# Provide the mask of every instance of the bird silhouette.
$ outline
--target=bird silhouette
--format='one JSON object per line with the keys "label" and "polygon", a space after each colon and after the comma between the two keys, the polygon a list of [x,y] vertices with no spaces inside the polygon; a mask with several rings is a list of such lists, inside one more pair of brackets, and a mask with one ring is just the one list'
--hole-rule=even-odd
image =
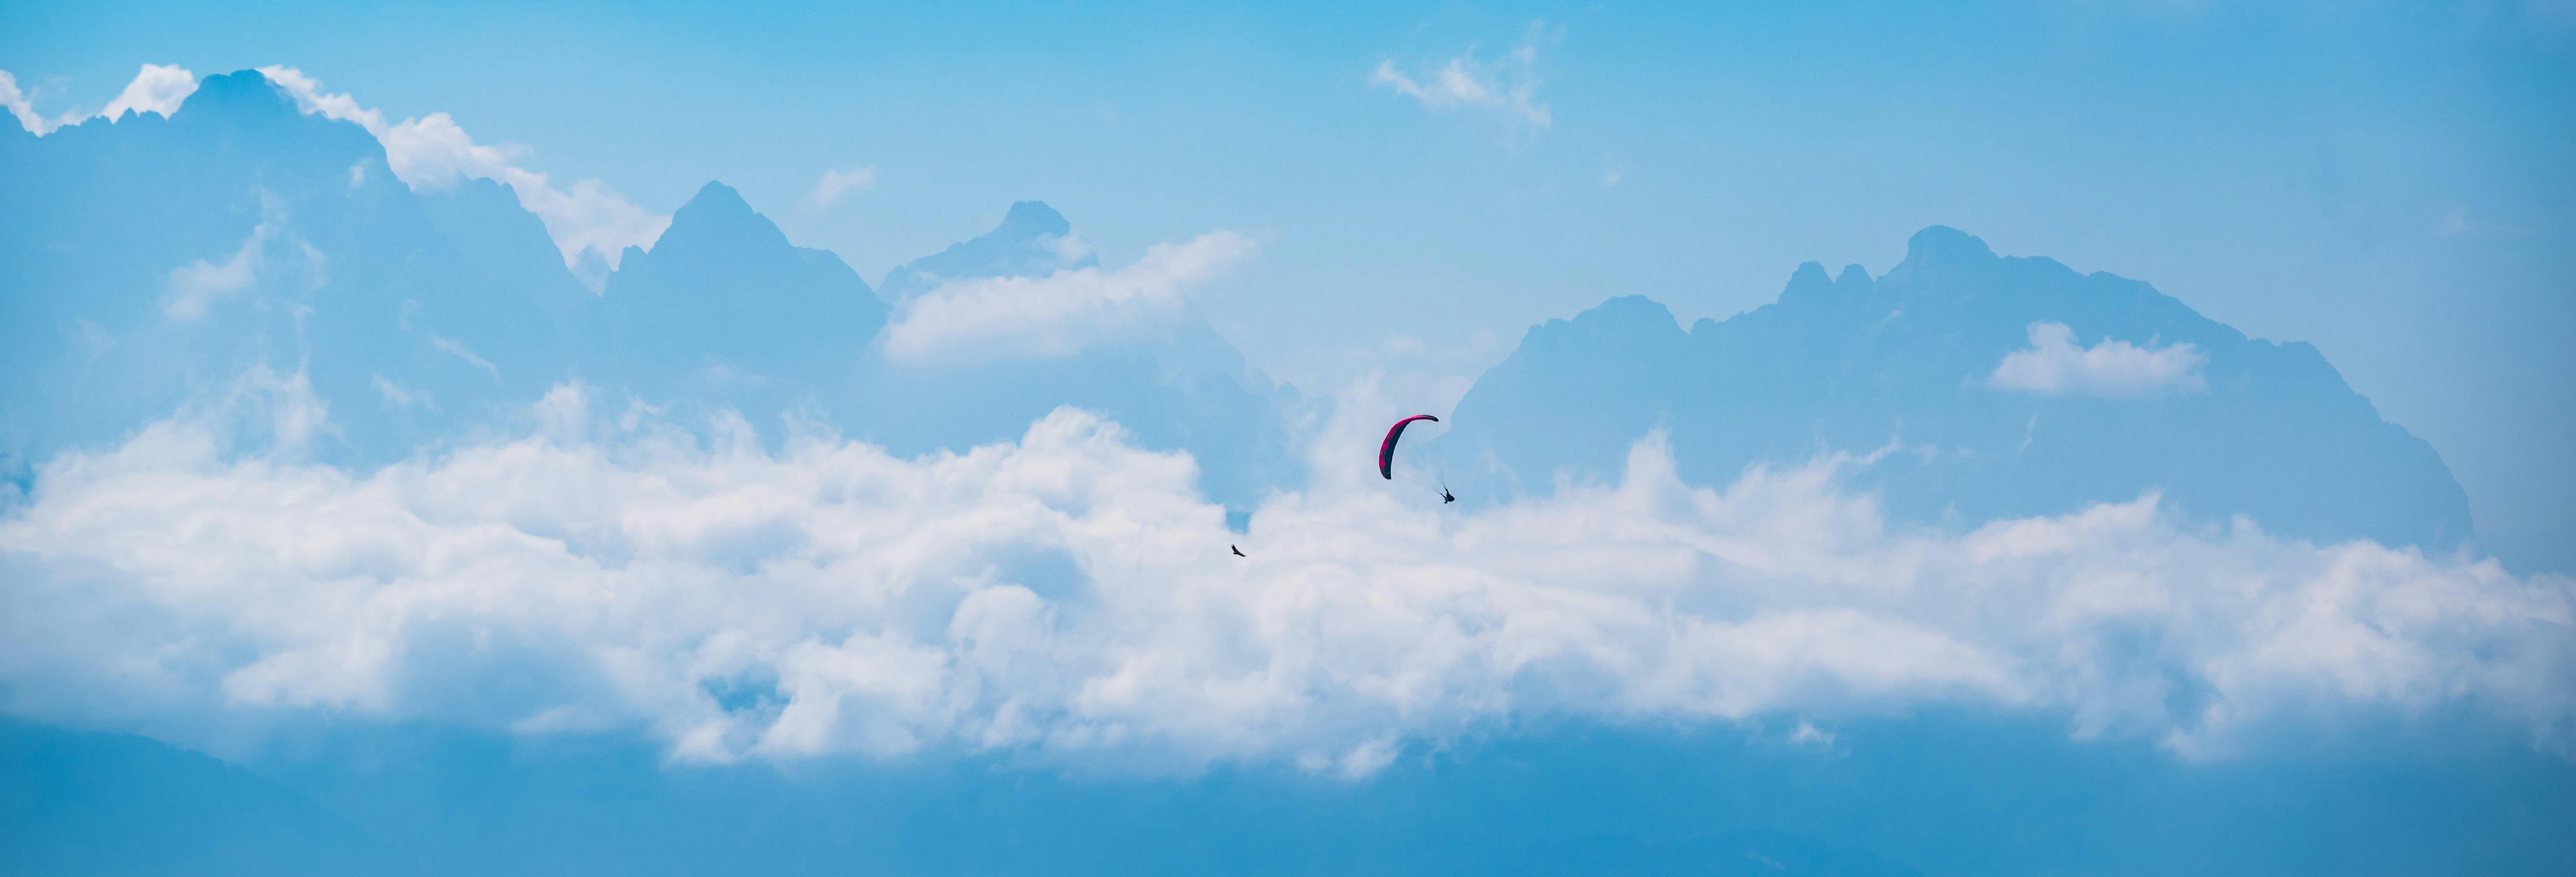
{"label": "bird silhouette", "polygon": [[1239,547],[1229,545],[1230,549],[1235,556],[1242,557],[1249,557],[1240,551]]}

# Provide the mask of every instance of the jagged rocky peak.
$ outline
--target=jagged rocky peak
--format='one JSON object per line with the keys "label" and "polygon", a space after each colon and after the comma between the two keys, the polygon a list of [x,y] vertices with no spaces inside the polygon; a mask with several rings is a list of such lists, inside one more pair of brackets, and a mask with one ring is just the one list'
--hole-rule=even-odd
{"label": "jagged rocky peak", "polygon": [[1873,280],[1863,266],[1856,264],[1846,265],[1839,274],[1830,276],[1821,263],[1811,261],[1800,265],[1793,273],[1778,299],[1781,306],[1793,308],[1808,307],[1835,307],[1858,301],[1873,288]]}
{"label": "jagged rocky peak", "polygon": [[1922,263],[1988,261],[1999,258],[1981,238],[1948,226],[1932,225],[1918,232],[1909,239],[1906,264]]}
{"label": "jagged rocky peak", "polygon": [[1071,226],[1064,216],[1041,201],[1023,201],[1014,203],[998,226],[986,233],[890,271],[878,289],[888,300],[900,303],[927,292],[945,282],[985,277],[1036,276],[1097,266],[1098,260],[1073,234]]}
{"label": "jagged rocky peak", "polygon": [[655,261],[703,257],[719,253],[736,258],[760,254],[792,258],[794,247],[775,224],[754,210],[736,190],[717,181],[710,181],[673,215],[671,223],[650,250]]}
{"label": "jagged rocky peak", "polygon": [[1002,223],[991,235],[1026,241],[1045,236],[1063,236],[1070,233],[1070,223],[1062,214],[1040,201],[1017,201],[1011,206]]}
{"label": "jagged rocky peak", "polygon": [[[2432,447],[2381,417],[2311,347],[2251,340],[2143,283],[2105,274],[2084,275],[2045,257],[2000,257],[1973,235],[1936,225],[1912,236],[1905,260],[1879,279],[1854,265],[1834,278],[1817,262],[1797,267],[1776,304],[1692,327],[1688,344],[1661,343],[1676,335],[1663,308],[1632,296],[1535,328],[1511,356],[1481,377],[1455,408],[1458,423],[1443,440],[1498,472],[1485,492],[1543,489],[1561,469],[1585,478],[1615,478],[1628,444],[1662,428],[1685,480],[1722,486],[1756,464],[1794,465],[1829,451],[1862,454],[1897,443],[1926,454],[1891,457],[1853,471],[1851,488],[1876,494],[1894,519],[1930,523],[2055,514],[2154,493],[2176,514],[2213,522],[2244,514],[2271,532],[2315,540],[2358,538],[2444,550],[2472,533],[2465,495]],[[2048,322],[2070,327],[2083,348],[2114,340],[2159,353],[2171,367],[2143,377],[2137,366],[2064,348],[2042,349],[2031,329]],[[2016,355],[2049,363],[2045,384],[1998,383],[1991,376]],[[1575,430],[1521,428],[1537,422],[1595,425]]]}
{"label": "jagged rocky peak", "polygon": [[1679,346],[1688,335],[1664,304],[1643,296],[1635,295],[1613,298],[1570,319],[1554,319],[1530,329],[1521,347],[1543,357],[1608,355],[1628,356],[1646,352],[1669,352]]}
{"label": "jagged rocky peak", "polygon": [[722,291],[725,296],[751,295],[768,300],[787,300],[810,294],[833,298],[852,290],[865,297],[866,311],[882,312],[864,282],[830,251],[796,247],[775,223],[752,208],[739,192],[718,181],[710,181],[674,214],[670,223],[648,251],[629,246],[620,256],[618,268],[609,278],[607,293],[679,294],[697,297]]}
{"label": "jagged rocky peak", "polygon": [[208,76],[200,81],[196,90],[185,99],[174,118],[198,116],[224,116],[240,119],[259,117],[292,117],[299,114],[294,99],[257,70],[246,69],[227,74]]}
{"label": "jagged rocky peak", "polygon": [[1798,266],[1793,272],[1778,299],[1782,306],[1797,307],[1813,302],[1820,303],[1832,299],[1835,293],[1835,285],[1820,262],[1809,261]]}
{"label": "jagged rocky peak", "polygon": [[1642,295],[1631,295],[1611,298],[1602,304],[1577,315],[1574,321],[1576,325],[1595,327],[1601,330],[1620,331],[1678,329],[1677,319],[1666,305]]}
{"label": "jagged rocky peak", "polygon": [[2006,261],[1993,252],[1982,239],[1950,227],[1935,225],[1921,230],[1909,239],[1906,258],[1880,279],[1892,283],[1894,291],[1950,286],[1954,293],[1964,294],[1971,288],[1988,284]]}
{"label": "jagged rocky peak", "polygon": [[759,217],[738,191],[718,181],[710,180],[675,215],[675,223],[685,216],[701,222],[743,221]]}

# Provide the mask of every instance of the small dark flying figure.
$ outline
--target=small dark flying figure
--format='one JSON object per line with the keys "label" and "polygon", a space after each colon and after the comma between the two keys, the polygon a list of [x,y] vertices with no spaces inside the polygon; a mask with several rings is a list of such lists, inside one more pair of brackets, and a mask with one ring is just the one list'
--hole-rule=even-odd
{"label": "small dark flying figure", "polygon": [[1230,549],[1235,556],[1242,557],[1249,557],[1243,554],[1237,546],[1229,545]]}
{"label": "small dark flying figure", "polygon": [[[1416,421],[1440,422],[1438,417],[1428,415],[1415,415],[1398,420],[1389,430],[1381,444],[1378,460],[1378,465],[1382,478],[1392,480],[1392,460],[1398,442],[1406,427]],[[1453,503],[1457,500],[1443,483],[1441,490],[1444,504]]]}

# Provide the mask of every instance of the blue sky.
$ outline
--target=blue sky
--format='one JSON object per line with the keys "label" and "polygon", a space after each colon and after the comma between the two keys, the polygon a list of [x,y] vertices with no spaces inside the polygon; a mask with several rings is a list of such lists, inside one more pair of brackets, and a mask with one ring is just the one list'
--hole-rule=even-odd
{"label": "blue sky", "polygon": [[[2564,629],[2576,534],[2576,361],[2576,6],[2560,0],[2454,4],[2097,1],[2065,4],[1448,5],[1282,10],[1189,5],[918,7],[27,5],[0,13],[0,61],[39,124],[107,106],[150,63],[210,75],[276,64],[311,111],[452,122],[378,133],[431,167],[544,175],[549,191],[608,213],[554,227],[557,245],[643,243],[711,179],[729,184],[800,246],[831,249],[866,279],[989,230],[1022,199],[1060,209],[1105,272],[998,283],[906,310],[889,355],[931,362],[971,344],[1048,344],[1044,330],[989,326],[1013,301],[1177,287],[1252,364],[1323,402],[1299,428],[1313,480],[1264,508],[1248,573],[1206,570],[1184,546],[1240,538],[1184,461],[1069,411],[984,456],[906,459],[835,439],[742,452],[721,423],[660,431],[598,388],[562,387],[494,430],[385,470],[209,450],[241,422],[287,426],[314,398],[299,374],[253,370],[230,393],[51,473],[0,521],[0,571],[24,583],[0,671],[12,716],[138,734],[272,767],[302,739],[462,728],[546,747],[594,733],[625,751],[603,773],[750,764],[955,767],[970,798],[1024,770],[1079,785],[1092,771],[1197,796],[1231,771],[1363,797],[1438,779],[1484,739],[1536,762],[1596,721],[1651,739],[1570,746],[1580,758],[1894,765],[1829,781],[1866,792],[1931,763],[1979,777],[1996,758],[1888,753],[1918,714],[1964,739],[2033,734],[2113,787],[2339,789],[2459,761],[2458,796],[2488,783],[2562,813],[2569,734]],[[1633,293],[1665,303],[1685,323],[1769,304],[1802,261],[1887,272],[1932,224],[1970,231],[1995,249],[2142,280],[2252,337],[2312,342],[2382,415],[2430,442],[2466,490],[2480,538],[2474,554],[2427,558],[2366,543],[2321,547],[2162,517],[2152,497],[1983,529],[1909,531],[1841,489],[1851,458],[1793,461],[1730,485],[1682,485],[1651,441],[1621,480],[1431,526],[1334,461],[1399,411],[1446,410],[1533,325]],[[842,586],[911,576],[970,584],[929,607]],[[1974,872],[1980,863],[1898,835],[1870,843]],[[1387,597],[1370,590],[1385,571],[1436,571],[1442,584]],[[324,799],[367,784],[345,763],[298,787]],[[846,483],[922,498],[891,523]],[[1998,799],[2080,795],[2031,772]],[[1060,590],[1089,572],[1113,598],[1093,607]],[[189,602],[199,582],[241,587],[260,599]],[[1654,732],[1741,734],[1700,750]],[[2284,584],[2278,593],[2230,593],[2234,575]],[[243,255],[279,234],[265,205]],[[2371,811],[2426,822],[2393,795]],[[2336,824],[2293,832],[2329,845]]]}

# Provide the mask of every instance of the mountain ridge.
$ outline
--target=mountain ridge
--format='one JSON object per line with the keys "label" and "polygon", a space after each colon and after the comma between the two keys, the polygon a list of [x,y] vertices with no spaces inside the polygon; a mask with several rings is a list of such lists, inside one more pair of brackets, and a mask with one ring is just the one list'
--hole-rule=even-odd
{"label": "mountain ridge", "polygon": [[[1855,487],[1881,492],[1898,520],[1969,522],[2070,511],[2091,503],[2125,501],[2152,490],[2189,516],[2219,520],[2243,513],[2276,533],[2318,540],[2361,538],[2445,550],[2473,535],[2465,494],[2430,445],[2379,415],[2310,344],[2251,339],[2143,283],[2103,272],[2082,275],[2049,258],[1997,256],[1980,238],[1935,225],[1911,237],[1906,259],[1878,279],[1851,265],[1836,278],[1812,261],[1793,271],[1778,300],[1722,320],[1702,318],[1684,330],[1652,300],[1629,296],[1533,328],[1509,357],[1479,378],[1455,409],[1456,427],[1440,440],[1441,454],[1471,465],[1478,488],[1495,496],[1545,492],[1559,471],[1598,481],[1614,477],[1628,445],[1656,427],[1666,429],[1681,473],[1696,484],[1726,484],[1755,462],[1796,462],[1824,452],[1905,448],[1854,476]],[[2014,390],[1992,380],[2008,356],[2065,353],[2080,368],[2097,352],[2197,362],[2196,380],[2137,398]],[[2092,349],[2037,350],[2038,330],[2052,323]],[[1515,434],[1496,424],[1554,423],[1543,435]]]}
{"label": "mountain ridge", "polygon": [[889,270],[879,287],[880,294],[898,305],[909,301],[947,281],[983,276],[1043,276],[1059,270],[1074,270],[1098,266],[1097,255],[1082,250],[1077,255],[1065,245],[1076,244],[1069,221],[1046,203],[1032,200],[1013,203],[1000,224],[986,233]]}

